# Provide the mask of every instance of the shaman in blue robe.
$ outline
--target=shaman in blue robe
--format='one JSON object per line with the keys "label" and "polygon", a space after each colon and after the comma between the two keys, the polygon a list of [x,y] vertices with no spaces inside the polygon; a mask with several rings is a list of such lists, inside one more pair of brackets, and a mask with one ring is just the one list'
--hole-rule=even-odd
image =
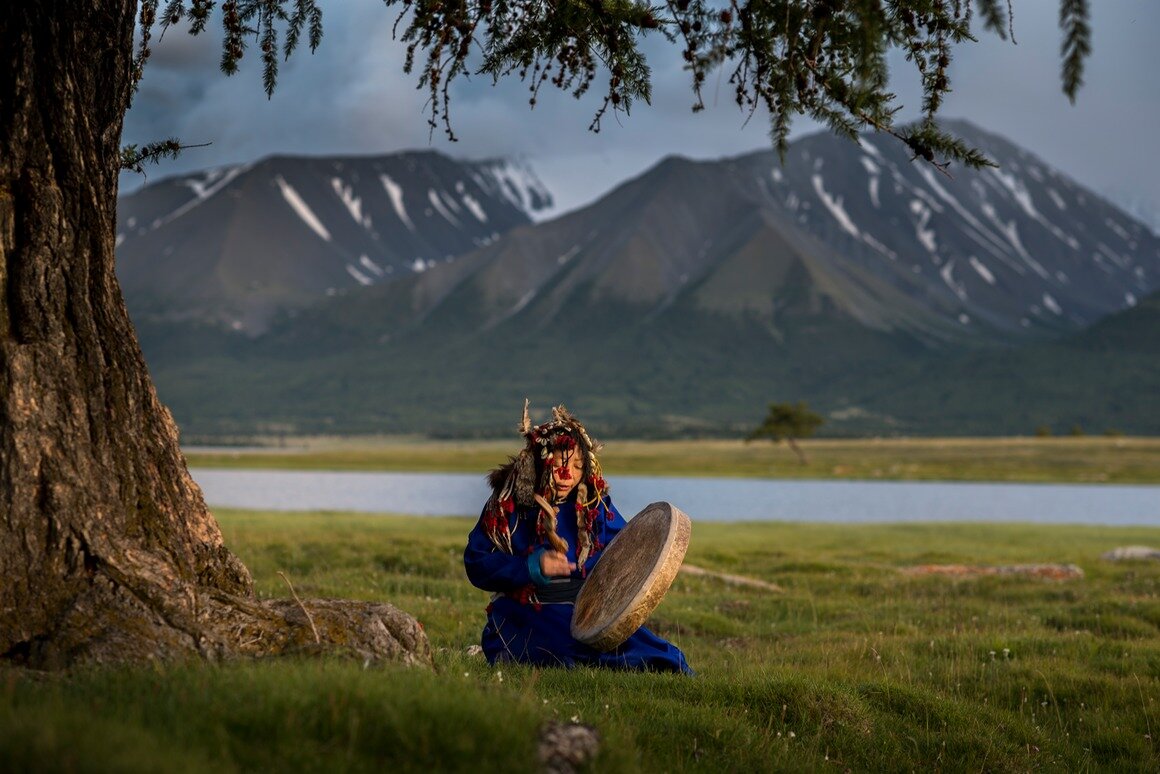
{"label": "shaman in blue robe", "polygon": [[[586,665],[635,670],[670,671],[693,674],[681,650],[642,626],[613,651],[601,652],[574,639],[569,633],[575,597],[606,546],[627,523],[606,496],[598,503],[592,524],[592,555],[568,577],[548,578],[540,572],[540,553],[552,549],[545,536],[537,534],[538,509],[516,507],[506,517],[513,553],[500,550],[489,537],[482,516],[469,536],[464,555],[465,570],[472,584],[493,594],[481,640],[482,648],[490,664],[511,661],[547,666]],[[578,540],[575,498],[558,505],[557,532],[568,543],[567,560],[576,564]]]}

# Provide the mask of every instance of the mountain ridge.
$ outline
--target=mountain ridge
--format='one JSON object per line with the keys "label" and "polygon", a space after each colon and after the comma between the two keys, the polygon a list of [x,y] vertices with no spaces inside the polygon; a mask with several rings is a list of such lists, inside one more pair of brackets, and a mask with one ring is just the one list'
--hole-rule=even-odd
{"label": "mountain ridge", "polygon": [[118,275],[135,315],[157,319],[192,319],[258,336],[277,313],[305,307],[342,289],[371,285],[395,275],[422,271],[494,239],[514,226],[531,223],[531,213],[551,205],[551,196],[525,164],[499,159],[462,163],[432,150],[379,156],[270,156],[255,162],[169,178],[119,199]]}
{"label": "mountain ridge", "polygon": [[[1067,373],[1078,345],[1065,344],[1100,320],[1153,298],[1160,276],[1160,240],[1134,220],[1009,142],[965,124],[954,129],[999,157],[1000,171],[958,171],[949,179],[924,164],[911,164],[904,149],[864,137],[862,147],[822,134],[794,142],[783,165],[767,150],[709,162],[671,156],[591,204],[547,221],[516,223],[496,238],[383,282],[336,290],[332,296],[270,314],[263,329],[244,340],[208,333],[193,343],[174,320],[138,322],[148,356],[165,360],[156,380],[183,425],[197,433],[229,433],[266,426],[291,426],[309,432],[443,432],[448,420],[465,433],[490,432],[509,425],[507,404],[529,394],[538,403],[565,402],[607,425],[647,433],[650,421],[673,432],[740,432],[770,399],[807,400],[826,413],[832,434],[1029,431],[1051,412],[1063,418],[1105,391],[1120,409],[1084,413],[1086,425],[1097,415],[1128,430],[1160,427],[1155,409],[1130,394],[1132,380],[1150,385],[1155,364],[1115,365],[1123,353],[1096,357],[1071,388],[1056,372]],[[1117,343],[1154,335],[1144,311],[1128,317]],[[195,359],[156,354],[177,342],[198,352]],[[1028,410],[1037,393],[1054,395],[1041,410]],[[230,395],[210,381],[229,381]]]}

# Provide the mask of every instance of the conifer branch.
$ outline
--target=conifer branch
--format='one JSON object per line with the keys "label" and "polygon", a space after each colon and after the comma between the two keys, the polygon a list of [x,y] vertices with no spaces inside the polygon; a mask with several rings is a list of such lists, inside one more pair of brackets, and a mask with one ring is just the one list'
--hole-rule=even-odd
{"label": "conifer branch", "polygon": [[149,163],[157,164],[164,158],[176,159],[182,151],[191,148],[207,147],[212,143],[204,143],[193,145],[182,145],[176,138],[170,138],[165,140],[149,143],[139,148],[135,145],[122,146],[119,166],[122,171],[133,171],[144,175],[144,164]]}
{"label": "conifer branch", "polygon": [[[910,148],[915,156],[945,172],[954,161],[973,167],[990,165],[984,155],[939,129],[935,119],[951,86],[949,71],[953,47],[972,40],[973,11],[977,10],[983,28],[1014,42],[1013,0],[666,0],[659,6],[644,0],[384,0],[385,7],[398,9],[393,33],[405,44],[405,73],[418,72],[418,87],[427,91],[427,124],[455,140],[450,114],[453,83],[474,74],[490,75],[494,80],[514,75],[526,83],[532,108],[548,84],[579,99],[599,83],[605,85],[589,128],[596,133],[608,111],[629,114],[636,100],[651,101],[651,72],[640,46],[653,31],[679,46],[690,77],[694,112],[704,109],[702,87],[713,70],[726,67],[735,102],[749,120],[761,109],[768,113],[771,142],[784,157],[793,118],[804,115],[825,124],[837,135],[855,139],[866,126],[891,134]],[[222,27],[221,70],[233,74],[249,43],[256,42],[261,51],[263,89],[271,96],[277,84],[279,59],[288,60],[306,31],[312,52],[322,39],[322,12],[316,0],[168,0],[160,16],[162,31],[186,18],[192,35],[202,32],[215,8],[220,11]],[[1060,0],[1063,91],[1074,101],[1090,51],[1089,0]],[[898,98],[888,91],[887,53],[899,49],[918,73],[922,86],[922,121],[914,127],[894,129]],[[152,27],[158,22],[159,0],[140,0],[139,43],[134,63],[135,86],[150,52]]]}
{"label": "conifer branch", "polygon": [[1014,31],[1013,27],[1014,13],[1011,0],[1006,0],[1006,14],[1000,8],[1000,0],[977,0],[980,14],[984,21],[984,27],[997,35],[1005,41],[1009,34],[1014,43]]}
{"label": "conifer branch", "polygon": [[1084,64],[1090,52],[1090,40],[1089,9],[1087,0],[1061,0],[1059,23],[1064,37],[1061,49],[1062,61],[1062,86],[1064,94],[1069,98],[1070,102],[1074,104],[1078,90],[1082,83]]}

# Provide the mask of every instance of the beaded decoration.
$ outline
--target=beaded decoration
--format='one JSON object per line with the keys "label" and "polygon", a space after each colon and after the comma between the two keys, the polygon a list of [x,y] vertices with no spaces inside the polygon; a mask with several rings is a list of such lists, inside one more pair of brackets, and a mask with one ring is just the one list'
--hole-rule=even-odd
{"label": "beaded decoration", "polygon": [[566,468],[572,455],[583,454],[581,479],[575,490],[578,541],[577,564],[581,569],[594,550],[600,550],[594,539],[595,522],[608,489],[596,454],[602,446],[593,441],[582,424],[562,405],[553,407],[551,421],[533,427],[529,415],[529,403],[526,399],[519,431],[525,440],[525,448],[503,465],[492,471],[488,477],[493,493],[484,509],[483,526],[489,537],[499,550],[512,553],[509,517],[519,508],[538,508],[536,533],[558,551],[567,552],[568,545],[557,533],[557,509],[554,505],[553,471]]}

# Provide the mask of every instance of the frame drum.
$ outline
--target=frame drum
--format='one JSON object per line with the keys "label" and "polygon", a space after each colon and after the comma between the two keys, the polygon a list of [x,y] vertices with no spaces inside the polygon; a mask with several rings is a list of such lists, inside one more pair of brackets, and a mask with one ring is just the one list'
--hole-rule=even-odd
{"label": "frame drum", "polygon": [[691,533],[691,519],[683,512],[667,502],[657,502],[647,506],[630,520],[608,545],[586,580],[576,599],[571,624],[571,634],[577,640],[603,652],[617,647],[635,632],[659,604],[675,578],[686,553]]}

